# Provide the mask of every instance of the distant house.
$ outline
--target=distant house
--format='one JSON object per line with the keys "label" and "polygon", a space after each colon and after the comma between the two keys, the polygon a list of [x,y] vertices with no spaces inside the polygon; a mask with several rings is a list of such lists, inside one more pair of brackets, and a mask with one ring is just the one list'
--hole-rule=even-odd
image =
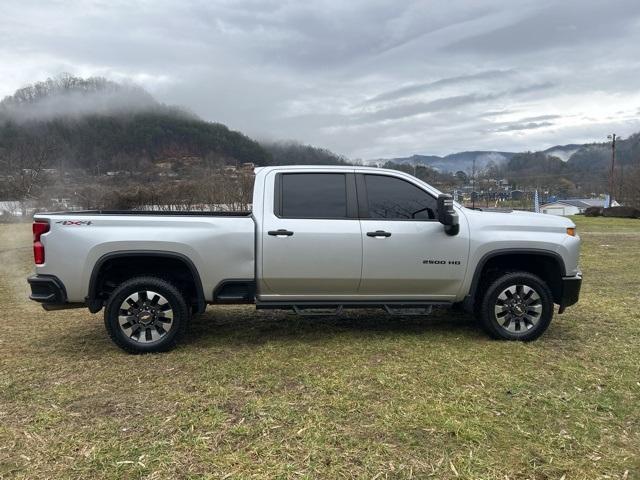
{"label": "distant house", "polygon": [[[584,213],[585,210],[590,207],[604,207],[605,199],[593,198],[591,199],[575,199],[559,200],[541,205],[540,209],[541,213],[564,216],[580,214]],[[613,201],[611,206],[619,206],[617,202]]]}
{"label": "distant house", "polygon": [[510,193],[512,201],[513,200],[518,201],[523,199],[525,194],[524,193],[523,191],[519,190],[512,190]]}

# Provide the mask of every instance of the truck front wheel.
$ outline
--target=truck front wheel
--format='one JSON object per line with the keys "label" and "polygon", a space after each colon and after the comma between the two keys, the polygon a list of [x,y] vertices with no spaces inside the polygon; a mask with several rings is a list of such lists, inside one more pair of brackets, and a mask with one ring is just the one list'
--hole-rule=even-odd
{"label": "truck front wheel", "polygon": [[479,311],[480,320],[483,327],[492,337],[499,339],[526,341],[534,340],[544,333],[553,318],[554,305],[552,295],[546,283],[537,276],[527,272],[511,272],[503,275],[494,280],[484,292]]}
{"label": "truck front wheel", "polygon": [[189,318],[189,309],[180,291],[172,284],[162,279],[154,277],[136,277],[124,282],[115,289],[107,302],[104,319],[106,328],[113,342],[128,353],[145,353],[166,351],[174,347],[186,328]]}

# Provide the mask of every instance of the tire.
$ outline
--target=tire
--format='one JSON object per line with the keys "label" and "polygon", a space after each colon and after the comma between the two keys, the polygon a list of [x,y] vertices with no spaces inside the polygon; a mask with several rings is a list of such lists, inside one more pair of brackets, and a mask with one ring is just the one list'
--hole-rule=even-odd
{"label": "tire", "polygon": [[107,303],[104,316],[105,326],[113,342],[119,347],[127,352],[136,354],[168,351],[174,347],[186,330],[190,317],[190,311],[181,292],[171,282],[155,277],[136,277],[122,283],[114,290]]}
{"label": "tire", "polygon": [[535,340],[545,332],[551,322],[554,311],[553,297],[547,284],[537,276],[527,272],[510,272],[502,275],[495,279],[484,292],[478,312],[481,325],[493,338],[506,340],[527,341]]}

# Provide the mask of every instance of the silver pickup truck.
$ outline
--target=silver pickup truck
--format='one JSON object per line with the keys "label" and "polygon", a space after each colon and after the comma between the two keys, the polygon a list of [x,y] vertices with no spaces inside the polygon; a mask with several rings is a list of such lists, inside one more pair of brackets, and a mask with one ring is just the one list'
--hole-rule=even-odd
{"label": "silver pickup truck", "polygon": [[474,314],[483,328],[494,338],[527,341],[539,337],[550,324],[556,303],[560,312],[577,301],[582,279],[578,264],[580,240],[571,221],[561,217],[523,212],[480,211],[465,208],[429,185],[403,172],[363,167],[291,166],[256,168],[252,212],[177,212],[91,211],[35,214],[33,228],[36,275],[29,277],[32,298],[47,310],[85,306],[94,314],[103,308],[107,331],[118,346],[132,353],[163,351],[173,347],[184,332],[192,314],[203,312],[208,304],[256,304],[256,308],[291,309],[298,313],[338,313],[349,307],[380,307],[392,314],[428,312],[435,306],[461,306]]}

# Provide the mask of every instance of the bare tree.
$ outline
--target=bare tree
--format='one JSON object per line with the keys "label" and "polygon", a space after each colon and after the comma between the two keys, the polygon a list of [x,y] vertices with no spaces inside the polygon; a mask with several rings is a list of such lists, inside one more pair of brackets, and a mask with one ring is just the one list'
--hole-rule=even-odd
{"label": "bare tree", "polygon": [[26,216],[27,210],[27,203],[39,200],[42,189],[48,180],[44,170],[51,163],[56,151],[56,145],[52,142],[44,139],[39,141],[21,141],[11,154],[15,157],[9,161],[13,168],[12,176],[13,178],[13,192],[16,197],[21,203],[22,214]]}

